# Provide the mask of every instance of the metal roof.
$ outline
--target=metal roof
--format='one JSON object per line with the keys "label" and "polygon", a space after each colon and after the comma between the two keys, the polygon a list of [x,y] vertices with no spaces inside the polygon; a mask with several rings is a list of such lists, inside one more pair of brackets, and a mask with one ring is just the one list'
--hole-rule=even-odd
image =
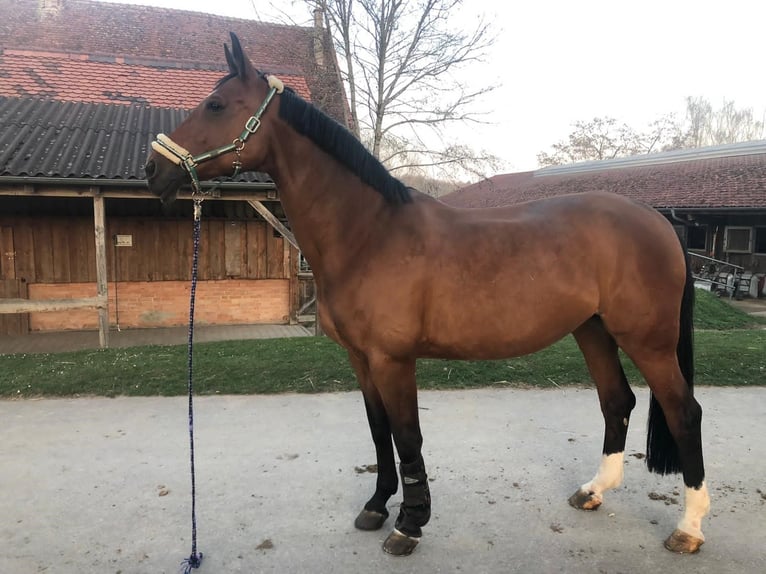
{"label": "metal roof", "polygon": [[180,122],[186,112],[176,109],[161,109],[132,105],[114,105],[77,103],[35,99],[20,99],[0,97],[0,175],[56,177],[79,177],[121,179],[143,179],[143,168],[151,141],[156,133],[171,130]]}
{"label": "metal roof", "polygon": [[535,173],[535,177],[543,177],[553,175],[560,175],[634,167],[662,165],[666,164],[707,159],[729,158],[750,155],[761,155],[766,154],[766,140],[751,141],[696,148],[676,150],[617,158],[603,160],[587,161],[570,164],[551,166],[539,169]]}
{"label": "metal roof", "polygon": [[[139,105],[80,103],[28,98],[10,98],[0,96],[0,176],[27,176],[43,178],[85,178],[115,180],[145,180],[143,167],[150,150],[150,144],[157,133],[171,133],[187,114],[186,110],[150,107]],[[250,173],[242,176],[239,181],[271,182],[267,175]]]}

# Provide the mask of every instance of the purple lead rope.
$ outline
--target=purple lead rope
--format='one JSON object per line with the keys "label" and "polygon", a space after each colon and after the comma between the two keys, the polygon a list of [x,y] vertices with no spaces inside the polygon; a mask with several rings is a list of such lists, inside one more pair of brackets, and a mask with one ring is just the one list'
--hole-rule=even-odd
{"label": "purple lead rope", "polygon": [[188,408],[190,453],[191,489],[192,507],[191,511],[192,529],[192,546],[191,555],[182,562],[183,574],[190,574],[192,569],[199,569],[204,554],[197,552],[196,498],[195,458],[194,451],[193,406],[193,347],[194,313],[198,267],[198,258],[201,222],[201,200],[194,200],[193,254],[189,318],[188,345]]}

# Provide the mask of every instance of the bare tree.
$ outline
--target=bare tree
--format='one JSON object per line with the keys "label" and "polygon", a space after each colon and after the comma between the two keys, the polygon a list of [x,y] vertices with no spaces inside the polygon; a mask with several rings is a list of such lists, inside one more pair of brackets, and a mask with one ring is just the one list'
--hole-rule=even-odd
{"label": "bare tree", "polygon": [[677,135],[681,128],[673,113],[669,113],[662,116],[658,119],[650,123],[647,131],[640,133],[640,148],[633,153],[639,154],[644,153],[646,154],[674,149],[674,144],[677,139]]}
{"label": "bare tree", "polygon": [[434,197],[439,197],[457,190],[469,184],[464,181],[437,179],[424,174],[413,173],[411,172],[406,174],[402,175],[401,179],[405,184]]}
{"label": "bare tree", "polygon": [[733,101],[724,100],[721,108],[715,110],[708,100],[702,97],[688,97],[685,124],[677,135],[677,140],[674,147],[683,148],[692,148],[713,145],[719,145],[759,139],[764,136],[764,121],[755,119],[753,108],[738,109]]}
{"label": "bare tree", "polygon": [[609,117],[597,117],[588,122],[580,121],[574,123],[574,131],[569,134],[568,138],[552,145],[552,153],[541,152],[537,155],[538,163],[542,166],[557,165],[581,161],[610,159],[636,153],[644,153],[647,146],[654,144],[643,135],[626,124],[619,124],[616,119]]}
{"label": "bare tree", "polygon": [[[361,136],[357,108],[357,100],[356,79],[352,46],[357,42],[353,30],[353,11],[355,0],[316,0],[316,9],[321,10],[324,16],[328,30],[335,33],[335,41],[336,49],[344,61],[345,79],[349,86],[350,107],[352,123],[351,129],[360,140]],[[308,4],[313,4],[315,0],[307,0]]]}
{"label": "bare tree", "polygon": [[755,119],[752,108],[737,109],[733,101],[724,100],[721,109],[714,109],[707,99],[688,97],[686,115],[683,122],[678,122],[673,114],[666,114],[650,124],[647,130],[639,131],[610,117],[596,118],[589,122],[578,121],[566,140],[553,144],[550,152],[542,151],[537,156],[540,167],[592,160],[599,160],[679,149],[684,149],[754,140],[764,137],[764,122]]}
{"label": "bare tree", "polygon": [[679,148],[695,148],[704,146],[709,139],[709,125],[713,112],[711,104],[705,99],[701,97],[695,98],[687,97],[686,124],[683,131],[679,130],[674,147]]}
{"label": "bare tree", "polygon": [[315,1],[323,11],[341,61],[347,83],[356,133],[375,155],[392,170],[400,171],[428,167],[443,170],[468,168],[475,173],[498,164],[497,158],[485,152],[478,153],[462,145],[441,146],[433,142],[442,140],[445,127],[461,122],[480,121],[481,114],[477,112],[480,97],[496,87],[472,82],[472,78],[459,79],[467,64],[481,60],[494,40],[488,24],[482,20],[467,32],[450,26],[464,0],[306,0],[311,4]]}

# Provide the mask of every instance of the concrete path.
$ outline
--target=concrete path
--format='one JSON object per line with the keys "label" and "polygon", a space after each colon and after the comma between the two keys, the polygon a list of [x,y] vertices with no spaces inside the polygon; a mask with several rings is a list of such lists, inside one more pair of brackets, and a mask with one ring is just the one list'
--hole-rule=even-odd
{"label": "concrete path", "polygon": [[766,299],[761,298],[759,299],[746,298],[741,300],[727,300],[731,305],[749,314],[760,317],[766,318]]}
{"label": "concrete path", "polygon": [[[566,497],[594,474],[600,455],[602,425],[595,390],[488,390],[421,393],[424,454],[432,483],[433,517],[415,554],[405,559],[386,556],[380,547],[392,520],[379,532],[355,532],[352,521],[373,488],[375,475],[361,471],[375,460],[359,393],[294,396],[207,397],[196,400],[199,548],[206,556],[199,574],[246,573],[508,573],[591,573],[764,574],[766,562],[766,388],[729,389],[700,388],[697,395],[705,410],[704,435],[713,513],[704,523],[707,541],[698,555],[679,557],[663,549],[662,542],[680,517],[681,478],[650,475],[637,455],[643,452],[647,392],[638,389],[639,402],[628,441],[625,485],[608,494],[599,512],[587,513],[569,508]],[[152,574],[175,573],[190,550],[190,508],[185,398],[97,398],[93,399],[0,401],[0,573],[7,574]],[[400,498],[390,501],[393,516]]]}

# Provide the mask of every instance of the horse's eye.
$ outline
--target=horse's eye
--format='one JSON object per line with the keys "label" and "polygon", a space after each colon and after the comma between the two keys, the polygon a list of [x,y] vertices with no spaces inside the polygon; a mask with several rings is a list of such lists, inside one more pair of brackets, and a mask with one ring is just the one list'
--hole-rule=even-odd
{"label": "horse's eye", "polygon": [[206,109],[213,112],[218,112],[224,109],[222,102],[216,99],[212,99],[214,100],[209,100],[206,104]]}

